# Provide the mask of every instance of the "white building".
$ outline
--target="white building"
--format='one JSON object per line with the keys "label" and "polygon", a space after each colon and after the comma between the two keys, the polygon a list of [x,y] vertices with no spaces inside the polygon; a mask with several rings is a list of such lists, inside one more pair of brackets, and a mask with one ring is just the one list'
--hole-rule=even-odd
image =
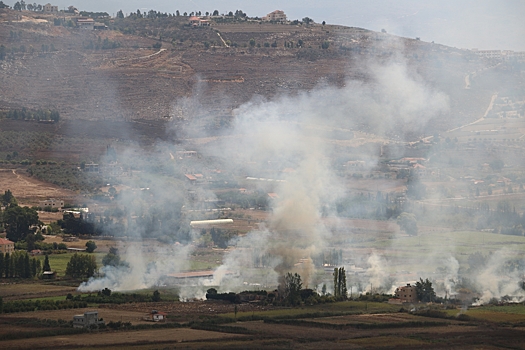
{"label": "white building", "polygon": [[[80,18],[78,19],[77,20],[77,24],[78,28],[83,29],[89,30],[93,30],[95,25],[95,23],[94,19],[90,18]],[[97,166],[97,171],[95,172],[98,172],[98,164],[96,164]],[[87,163],[86,166],[88,165]]]}
{"label": "white building", "polygon": [[64,202],[65,201],[52,198],[53,199],[50,199],[42,201],[39,202],[39,207],[44,208],[60,208],[64,207]]}
{"label": "white building", "polygon": [[58,13],[58,6],[54,6],[49,3],[47,3],[47,4],[43,6],[43,12],[48,13]]}
{"label": "white building", "polygon": [[262,20],[267,21],[279,22],[283,22],[287,20],[286,16],[284,12],[285,11],[278,10],[276,10],[272,12],[263,17]]}

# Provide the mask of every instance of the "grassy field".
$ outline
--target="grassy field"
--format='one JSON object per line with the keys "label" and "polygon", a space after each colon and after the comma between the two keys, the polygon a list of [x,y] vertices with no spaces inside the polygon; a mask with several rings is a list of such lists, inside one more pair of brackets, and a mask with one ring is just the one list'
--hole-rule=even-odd
{"label": "grassy field", "polygon": [[[400,308],[400,306],[383,303],[371,302],[345,301],[346,302],[341,302],[322,304],[297,308],[280,309],[263,311],[243,312],[237,312],[237,318],[254,316],[271,318],[276,317],[299,317],[302,315],[317,313],[346,313],[350,314],[367,313],[384,313],[397,312]],[[235,313],[227,313],[220,316],[231,318],[235,318]]]}
{"label": "grassy field", "polygon": [[474,231],[454,231],[452,232],[435,232],[412,237],[406,235],[372,241],[364,242],[357,244],[354,248],[360,248],[373,249],[381,252],[381,256],[391,261],[390,267],[392,270],[409,269],[414,266],[413,262],[417,262],[419,271],[426,271],[431,272],[435,271],[436,266],[426,266],[420,263],[425,261],[437,252],[442,255],[447,253],[456,258],[462,267],[467,267],[466,264],[468,256],[473,253],[478,252],[488,255],[500,250],[506,250],[509,258],[515,257],[520,258],[525,252],[525,237],[517,236],[503,235],[495,233]]}
{"label": "grassy field", "polygon": [[[71,258],[75,253],[68,252],[63,254],[53,254],[49,255],[49,261],[51,269],[57,273],[58,277],[64,277],[67,265]],[[97,263],[98,267],[102,266],[102,259],[107,254],[103,253],[99,253],[95,252],[91,254],[95,256]],[[42,267],[44,262],[45,256],[39,256],[38,259],[41,261]],[[88,254],[86,253],[79,253],[82,254]]]}
{"label": "grassy field", "polygon": [[[525,323],[525,304],[512,304],[510,305],[500,306],[490,305],[473,308],[461,312],[476,320],[486,321],[498,323]],[[447,314],[451,316],[455,316],[460,312],[457,310],[446,310]]]}
{"label": "grassy field", "polygon": [[65,286],[54,285],[46,282],[36,281],[25,281],[21,283],[7,283],[3,284],[0,288],[0,297],[6,298],[7,297],[23,296],[40,295],[51,294],[68,295],[66,294],[73,291],[77,288]]}

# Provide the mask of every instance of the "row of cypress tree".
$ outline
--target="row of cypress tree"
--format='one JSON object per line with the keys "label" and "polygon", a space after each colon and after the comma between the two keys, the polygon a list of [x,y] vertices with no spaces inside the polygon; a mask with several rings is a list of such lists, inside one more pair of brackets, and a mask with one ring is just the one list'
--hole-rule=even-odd
{"label": "row of cypress tree", "polygon": [[[4,254],[0,252],[0,277],[9,278],[33,278],[42,272],[41,261],[34,257],[30,258],[29,254],[25,251],[14,251],[16,252]],[[46,264],[45,262],[43,271],[50,271],[48,256],[46,254]]]}

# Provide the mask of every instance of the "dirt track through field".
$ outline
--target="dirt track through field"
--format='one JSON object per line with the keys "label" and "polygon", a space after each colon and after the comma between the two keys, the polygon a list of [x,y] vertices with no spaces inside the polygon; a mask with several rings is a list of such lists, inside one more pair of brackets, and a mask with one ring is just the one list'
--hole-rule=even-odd
{"label": "dirt track through field", "polygon": [[13,194],[20,204],[27,205],[37,205],[39,200],[43,200],[51,198],[58,198],[62,199],[71,198],[75,196],[74,192],[60,188],[60,187],[26,176],[23,169],[0,169],[0,191],[3,192],[9,189]]}

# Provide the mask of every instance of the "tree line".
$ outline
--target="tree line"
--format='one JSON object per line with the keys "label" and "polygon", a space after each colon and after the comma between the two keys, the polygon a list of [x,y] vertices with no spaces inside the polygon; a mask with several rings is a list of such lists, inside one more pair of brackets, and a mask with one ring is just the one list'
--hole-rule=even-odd
{"label": "tree line", "polygon": [[5,253],[0,252],[0,278],[32,278],[37,277],[42,272],[41,261],[34,257],[30,258],[27,251],[15,251],[12,253]]}
{"label": "tree line", "polygon": [[0,224],[6,229],[6,238],[14,242],[25,240],[29,236],[33,237],[36,227],[40,222],[38,216],[37,210],[27,207],[20,207],[16,199],[10,190],[6,190],[3,195],[0,196],[0,202],[5,209],[3,212],[0,208]]}
{"label": "tree line", "polygon": [[25,108],[19,109],[13,109],[6,111],[0,112],[0,117],[15,120],[26,120],[43,121],[47,121],[58,122],[60,118],[60,114],[57,110],[45,109],[39,109],[33,110],[29,109]]}

